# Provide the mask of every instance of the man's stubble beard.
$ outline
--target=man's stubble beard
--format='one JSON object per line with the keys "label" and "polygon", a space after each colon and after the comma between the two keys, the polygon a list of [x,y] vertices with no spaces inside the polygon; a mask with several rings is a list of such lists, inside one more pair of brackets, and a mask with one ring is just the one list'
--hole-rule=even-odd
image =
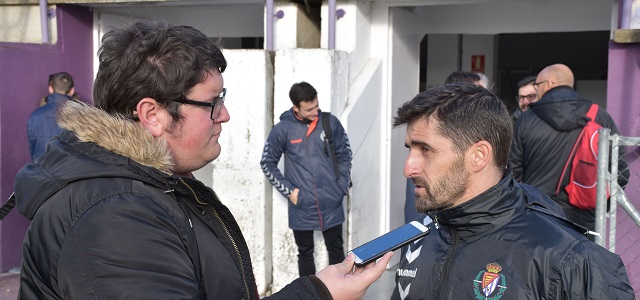
{"label": "man's stubble beard", "polygon": [[421,178],[412,178],[414,184],[425,187],[425,194],[421,196],[416,194],[415,208],[419,213],[424,213],[446,209],[452,207],[455,202],[464,195],[468,186],[469,174],[465,171],[463,158],[459,158],[445,175],[439,178],[431,185]]}

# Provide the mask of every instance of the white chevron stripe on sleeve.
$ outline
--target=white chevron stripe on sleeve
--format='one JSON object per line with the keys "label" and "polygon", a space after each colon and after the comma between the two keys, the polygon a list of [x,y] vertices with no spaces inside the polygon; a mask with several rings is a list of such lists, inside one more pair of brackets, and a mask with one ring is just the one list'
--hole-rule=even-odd
{"label": "white chevron stripe on sleeve", "polygon": [[269,170],[266,163],[264,163],[264,161],[266,157],[268,149],[268,143],[267,143],[264,148],[261,161],[261,165],[263,172],[272,185],[281,193],[288,197],[291,193],[291,191],[278,180],[273,175]]}
{"label": "white chevron stripe on sleeve", "polygon": [[405,257],[410,265],[420,254],[420,253],[422,246],[419,246],[415,251],[411,251],[411,247],[408,247],[405,256]]}
{"label": "white chevron stripe on sleeve", "polygon": [[406,288],[407,289],[402,289],[402,287],[400,283],[398,283],[398,289],[400,298],[404,300],[408,294],[410,290],[411,283],[408,284]]}

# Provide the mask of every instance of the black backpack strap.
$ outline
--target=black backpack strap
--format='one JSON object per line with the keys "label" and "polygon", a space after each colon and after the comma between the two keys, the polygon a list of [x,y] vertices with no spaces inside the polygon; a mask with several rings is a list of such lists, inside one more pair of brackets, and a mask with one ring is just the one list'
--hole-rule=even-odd
{"label": "black backpack strap", "polygon": [[[332,132],[330,125],[330,113],[326,112],[322,112],[322,121],[325,137],[325,142],[327,142],[330,148],[331,156],[333,162],[335,177],[339,179],[339,173],[335,152],[335,148],[333,143]],[[326,150],[326,143],[325,145],[325,153],[327,153],[328,154]]]}
{"label": "black backpack strap", "polygon": [[8,200],[0,209],[0,220],[4,219],[13,208],[14,208],[15,204],[15,197],[14,193],[12,193]]}
{"label": "black backpack strap", "polygon": [[332,138],[332,131],[330,125],[330,113],[326,112],[322,112],[322,120],[323,128],[325,132],[325,140],[327,140],[330,142],[328,143],[333,143]]}
{"label": "black backpack strap", "polygon": [[333,143],[332,137],[332,133],[328,116],[329,113],[323,112],[322,112],[321,116],[321,120],[324,132],[324,151],[327,156],[329,156],[328,144],[329,145]]}

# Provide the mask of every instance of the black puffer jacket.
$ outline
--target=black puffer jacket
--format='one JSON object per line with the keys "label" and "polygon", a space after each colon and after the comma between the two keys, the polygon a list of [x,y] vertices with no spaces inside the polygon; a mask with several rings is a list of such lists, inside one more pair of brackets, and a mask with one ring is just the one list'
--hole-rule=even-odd
{"label": "black puffer jacket", "polygon": [[[167,147],[131,121],[116,118],[90,106],[68,101],[60,112],[59,123],[65,130],[60,138],[52,141],[41,159],[24,167],[17,176],[15,183],[17,205],[21,213],[33,221],[24,240],[19,299],[259,299],[249,253],[241,232],[231,213],[218,199],[213,191],[195,179],[170,174],[172,159]],[[306,277],[297,280],[273,297],[285,299],[323,299],[317,291],[328,292],[319,279]]]}
{"label": "black puffer jacket", "polygon": [[630,284],[623,264],[619,256],[610,252],[587,239],[568,222],[546,208],[557,210],[553,201],[536,189],[516,182],[508,173],[498,184],[471,200],[455,207],[429,214],[435,222],[430,225],[431,233],[414,244],[410,244],[407,252],[401,259],[396,276],[397,286],[391,299],[492,299],[497,300],[518,299],[634,299],[634,292]]}
{"label": "black puffer jacket", "polygon": [[[568,218],[592,230],[595,226],[595,210],[583,210],[569,204],[567,194],[564,188],[568,183],[570,167],[565,175],[558,195],[555,194],[562,171],[578,136],[587,121],[586,114],[593,102],[580,97],[570,86],[559,86],[547,91],[540,101],[531,104],[531,109],[520,116],[514,126],[514,136],[509,161],[509,166],[513,171],[514,179],[538,188],[557,202],[564,210]],[[600,106],[595,121],[602,126],[611,129],[611,134],[619,133],[617,126],[607,111]],[[621,187],[625,187],[629,176],[627,165],[624,160],[620,160],[619,167],[621,174],[619,182]],[[620,153],[622,158],[623,151],[621,148]]]}

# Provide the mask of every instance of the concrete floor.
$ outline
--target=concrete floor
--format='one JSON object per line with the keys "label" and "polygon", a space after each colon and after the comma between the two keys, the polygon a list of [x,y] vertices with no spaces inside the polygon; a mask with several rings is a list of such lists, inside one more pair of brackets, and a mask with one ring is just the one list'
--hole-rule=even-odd
{"label": "concrete floor", "polygon": [[4,273],[0,275],[0,300],[15,300],[17,299],[19,284],[19,274],[15,273]]}

